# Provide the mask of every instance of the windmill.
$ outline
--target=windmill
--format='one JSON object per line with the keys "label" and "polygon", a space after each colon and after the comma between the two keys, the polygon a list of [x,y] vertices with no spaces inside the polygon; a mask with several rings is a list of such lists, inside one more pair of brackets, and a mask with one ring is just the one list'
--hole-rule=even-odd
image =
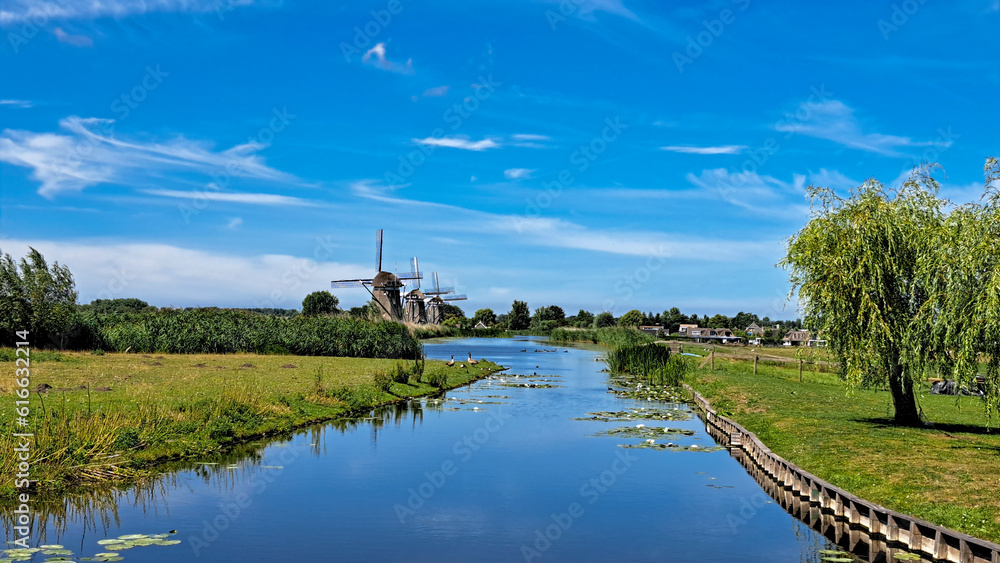
{"label": "windmill", "polygon": [[434,272],[433,276],[434,280],[434,287],[423,292],[425,295],[430,296],[426,306],[428,323],[433,324],[441,324],[443,321],[443,306],[446,301],[454,301],[467,300],[467,295],[453,295],[454,291],[454,287],[441,288],[439,281],[438,273]]}
{"label": "windmill", "polygon": [[[426,302],[427,296],[420,290],[420,278],[415,281],[415,288],[403,296],[404,304],[404,321],[416,324],[427,324],[428,320],[426,306]],[[411,268],[413,272],[419,272],[418,258],[414,256],[411,260]]]}
{"label": "windmill", "polygon": [[401,289],[404,285],[403,280],[419,280],[423,276],[416,268],[413,272],[393,273],[382,270],[383,229],[376,232],[376,274],[374,278],[366,279],[359,279],[337,280],[331,282],[331,288],[348,288],[363,287],[372,295],[373,299],[379,306],[384,320],[401,321],[403,317],[401,298]]}

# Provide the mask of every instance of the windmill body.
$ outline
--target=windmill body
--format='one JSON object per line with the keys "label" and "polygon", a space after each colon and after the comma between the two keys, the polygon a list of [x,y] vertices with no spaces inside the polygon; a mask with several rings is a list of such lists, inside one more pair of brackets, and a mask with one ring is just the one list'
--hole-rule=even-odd
{"label": "windmill body", "polygon": [[383,231],[379,229],[376,234],[376,274],[374,278],[341,280],[336,280],[330,283],[332,288],[347,288],[362,287],[369,291],[379,308],[384,319],[399,322],[403,320],[402,290],[405,280],[419,280],[422,276],[418,271],[399,273],[386,272],[382,270],[382,253]]}

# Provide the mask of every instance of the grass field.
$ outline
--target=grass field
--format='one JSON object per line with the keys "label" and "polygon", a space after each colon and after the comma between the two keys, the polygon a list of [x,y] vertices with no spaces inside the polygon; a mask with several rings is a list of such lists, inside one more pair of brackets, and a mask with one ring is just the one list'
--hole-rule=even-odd
{"label": "grass field", "polygon": [[687,377],[690,384],[712,402],[713,406],[759,436],[772,451],[823,479],[871,502],[994,542],[1000,542],[1000,432],[988,428],[980,398],[929,395],[927,385],[918,387],[918,400],[927,420],[935,426],[923,428],[898,427],[893,424],[891,398],[887,391],[862,390],[850,393],[835,373],[814,371],[807,365],[800,384],[797,366],[759,365],[757,377],[752,375],[752,362],[716,358],[716,370],[702,369]]}
{"label": "grass field", "polygon": [[[286,432],[304,425],[345,415],[352,411],[461,386],[500,368],[486,361],[474,369],[450,368],[440,361],[417,362],[400,360],[274,355],[230,354],[225,355],[99,354],[73,352],[35,356],[31,369],[30,428],[15,427],[14,390],[0,386],[0,473],[13,476],[16,472],[14,432],[33,432],[31,478],[37,480],[37,494],[56,495],[77,487],[106,483],[125,483],[142,477],[162,461],[208,455],[249,439]],[[0,483],[0,501],[13,498],[13,479]],[[4,360],[0,365],[13,376],[14,362]],[[33,392],[38,385],[52,386],[46,393]]]}

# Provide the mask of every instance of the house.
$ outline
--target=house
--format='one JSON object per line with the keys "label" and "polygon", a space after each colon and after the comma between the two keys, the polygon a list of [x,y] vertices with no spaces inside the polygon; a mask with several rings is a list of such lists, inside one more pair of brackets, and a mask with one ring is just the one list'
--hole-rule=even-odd
{"label": "house", "polygon": [[783,345],[788,346],[801,346],[807,344],[810,339],[810,335],[809,331],[803,330],[791,330],[783,337]]}
{"label": "house", "polygon": [[638,329],[643,332],[649,334],[656,336],[663,330],[663,327],[658,325],[649,325],[647,326],[639,326]]}
{"label": "house", "polygon": [[481,321],[479,321],[475,326],[474,328],[477,329],[487,329],[490,328]]}
{"label": "house", "polygon": [[689,335],[689,330],[698,328],[698,324],[679,324],[679,333],[683,335]]}
{"label": "house", "polygon": [[691,327],[690,326],[686,334],[696,342],[703,342],[718,341],[724,344],[742,342],[742,338],[734,335],[731,330],[724,328],[704,328],[695,326]]}
{"label": "house", "polygon": [[764,333],[764,329],[754,322],[745,329],[745,331],[748,337],[754,336],[755,337],[762,336]]}

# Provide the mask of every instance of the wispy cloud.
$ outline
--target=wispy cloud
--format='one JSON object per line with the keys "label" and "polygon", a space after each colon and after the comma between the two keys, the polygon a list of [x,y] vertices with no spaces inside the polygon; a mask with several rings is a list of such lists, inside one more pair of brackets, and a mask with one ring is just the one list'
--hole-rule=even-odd
{"label": "wispy cloud", "polygon": [[409,75],[414,74],[412,63],[412,59],[408,59],[406,63],[402,64],[389,60],[386,56],[386,44],[380,42],[366,52],[362,58],[362,62],[383,70],[400,74]]}
{"label": "wispy cloud", "polygon": [[124,183],[167,173],[192,172],[208,176],[225,171],[235,176],[287,183],[299,182],[297,177],[267,166],[258,152],[267,145],[251,142],[220,151],[213,150],[212,143],[178,137],[165,142],[124,140],[114,136],[114,120],[71,116],[58,122],[63,133],[29,131],[5,129],[0,134],[0,161],[32,169],[32,178],[40,182],[39,194],[50,199],[61,192],[76,191],[102,183]]}
{"label": "wispy cloud", "polygon": [[909,156],[901,150],[907,147],[930,146],[933,142],[917,142],[908,137],[866,132],[855,115],[855,110],[840,100],[829,100],[817,103],[811,103],[804,107],[809,110],[809,119],[790,123],[781,123],[775,126],[776,131],[806,135],[832,141],[848,147],[893,157]]}
{"label": "wispy cloud", "polygon": [[431,209],[447,213],[451,219],[439,228],[462,232],[480,232],[505,233],[514,242],[534,246],[561,248],[634,256],[662,255],[666,257],[712,261],[735,262],[754,260],[766,255],[770,260],[776,248],[780,248],[776,241],[737,241],[719,238],[707,238],[680,233],[669,233],[650,231],[599,230],[558,218],[532,217],[491,213],[448,204],[402,198],[393,195],[374,181],[363,181],[352,184],[352,192],[360,197],[406,208]]}
{"label": "wispy cloud", "polygon": [[226,228],[231,230],[235,230],[242,226],[243,222],[242,218],[238,217],[233,218],[227,223]]}
{"label": "wispy cloud", "polygon": [[422,93],[423,97],[438,97],[446,95],[449,89],[449,85],[440,86],[429,88]]}
{"label": "wispy cloud", "polygon": [[[701,196],[720,200],[758,215],[780,218],[803,218],[808,216],[808,206],[805,201],[805,188],[811,176],[799,174],[794,175],[790,183],[768,175],[761,175],[755,172],[732,172],[723,168],[703,170],[698,176],[690,172],[685,179],[698,188]],[[823,170],[824,175],[831,174]]]}
{"label": "wispy cloud", "polygon": [[552,139],[548,135],[533,134],[515,134],[510,137],[516,141],[547,141]]}
{"label": "wispy cloud", "polygon": [[53,31],[58,41],[67,44],[79,47],[93,47],[93,41],[90,37],[82,35],[73,35],[66,32],[60,27],[56,27]]}
{"label": "wispy cloud", "polygon": [[507,179],[514,180],[522,179],[527,178],[535,171],[534,169],[516,168],[512,168],[504,171],[504,175]]}
{"label": "wispy cloud", "polygon": [[321,203],[300,198],[275,194],[224,192],[203,190],[199,191],[161,189],[144,189],[138,191],[150,195],[179,199],[212,201],[275,206],[317,206]]}
{"label": "wispy cloud", "polygon": [[429,146],[453,148],[474,151],[482,151],[494,148],[499,148],[501,145],[491,138],[487,138],[477,141],[472,141],[463,137],[428,137],[421,139],[412,139],[416,143]]}
{"label": "wispy cloud", "polygon": [[664,146],[659,148],[662,150],[672,152],[691,154],[708,155],[731,154],[737,154],[748,147],[744,145],[721,145],[719,146]]}
{"label": "wispy cloud", "polygon": [[[209,12],[216,11],[222,3],[218,0],[112,0],[86,1],[45,0],[6,0],[0,11],[0,24],[12,23],[26,21],[33,17],[38,18],[44,17],[49,20],[94,19],[104,17],[122,18],[133,15],[151,12]],[[254,4],[254,0],[225,0],[225,6],[229,8]]]}
{"label": "wispy cloud", "polygon": [[24,109],[33,107],[33,102],[26,100],[6,99],[2,99],[0,102],[0,106],[7,106]]}
{"label": "wispy cloud", "polygon": [[603,12],[638,22],[642,20],[631,10],[625,6],[623,0],[588,0],[579,4],[579,14],[581,18],[588,19],[592,19],[595,12]]}

